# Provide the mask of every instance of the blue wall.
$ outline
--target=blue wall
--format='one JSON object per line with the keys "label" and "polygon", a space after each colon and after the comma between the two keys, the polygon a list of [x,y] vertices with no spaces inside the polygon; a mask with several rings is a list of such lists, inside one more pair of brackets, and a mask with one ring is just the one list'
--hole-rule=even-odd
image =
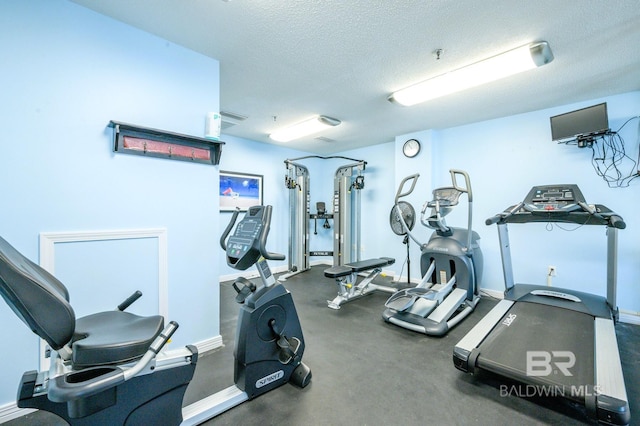
{"label": "blue wall", "polygon": [[[591,161],[592,150],[551,142],[549,117],[602,102],[607,102],[611,129],[616,130],[640,112],[640,91],[447,129],[425,130],[398,136],[394,142],[336,154],[367,161],[365,188],[362,192],[362,233],[361,258],[388,256],[396,258],[396,264],[388,268],[401,280],[406,280],[406,247],[402,243],[402,238],[392,233],[389,226],[389,214],[399,182],[409,174],[421,173],[416,189],[408,199],[419,213],[424,202],[431,199],[432,188],[450,185],[449,168],[464,169],[470,174],[474,196],[473,227],[480,234],[485,263],[482,288],[502,292],[504,285],[496,228],[484,225],[485,219],[522,200],[532,186],[542,184],[575,183],[580,186],[588,202],[603,204],[618,212],[627,222],[628,228],[619,232],[618,285],[618,306],[626,313],[640,312],[640,294],[634,284],[640,277],[640,267],[636,261],[640,250],[635,243],[640,236],[636,212],[640,208],[638,195],[640,179],[633,180],[628,188],[611,188],[595,173]],[[515,282],[546,284],[548,265],[557,266],[557,276],[553,278],[553,286],[566,287],[606,295],[606,235],[603,227],[556,226],[550,232],[544,224],[510,227]],[[311,173],[311,205],[313,211],[316,201],[328,201],[333,189],[332,175],[336,165],[325,160],[304,160]],[[625,142],[627,155],[635,160],[638,156],[639,120],[635,118],[619,132]],[[422,150],[416,158],[408,159],[401,154],[401,146],[408,138],[418,138],[422,143]],[[466,226],[466,199],[447,217],[448,223],[455,226]],[[419,249],[411,245],[411,275],[414,282],[419,276]],[[432,231],[417,224],[414,234],[425,242]],[[275,147],[270,147],[275,169],[280,171],[282,156]],[[288,211],[286,198],[280,194],[280,211]],[[633,172],[630,160],[621,165],[624,172]],[[331,241],[326,239],[320,242],[331,248]],[[311,244],[320,237],[311,235]],[[286,252],[286,241],[279,250]]]}
{"label": "blue wall", "polygon": [[[551,143],[549,117],[604,101],[608,104],[610,128],[617,131],[624,122],[640,113],[640,91],[506,118],[443,131],[438,145],[441,173],[457,163],[475,177],[474,186],[477,195],[475,227],[483,236],[482,244],[486,261],[486,276],[482,286],[489,288],[503,288],[496,228],[481,224],[484,219],[523,199],[529,189],[536,184],[577,183],[588,202],[606,205],[621,215],[627,223],[627,229],[619,232],[619,248],[618,305],[625,310],[640,312],[640,295],[636,283],[640,277],[639,250],[636,242],[640,236],[640,223],[637,212],[640,207],[640,178],[633,181],[630,188],[610,188],[595,172],[591,163],[592,150]],[[577,289],[605,295],[606,236],[603,227],[591,227],[563,226],[573,231],[564,231],[557,227],[550,233],[544,224],[535,225],[510,227],[514,271],[516,282],[545,283],[548,264],[556,266],[559,273],[552,283],[557,286]],[[623,128],[620,134],[624,138],[629,156],[636,160],[638,156],[638,119]],[[623,165],[626,172],[630,172],[630,162]]]}
{"label": "blue wall", "polygon": [[[218,277],[238,273],[226,265],[217,241],[231,214],[218,212],[218,169],[264,175],[264,203],[275,207],[268,249],[286,254],[288,246],[288,194],[284,187],[284,160],[309,154],[285,148],[227,136],[220,167],[113,154],[109,119],[199,136],[203,133],[206,112],[219,110],[219,63],[63,0],[0,1],[0,49],[6,59],[0,69],[4,101],[0,106],[1,142],[0,171],[4,184],[0,234],[31,259],[38,261],[38,233],[52,231],[83,231],[138,228],[167,228],[169,249],[169,317],[182,325],[174,339],[175,347],[219,335],[219,304]],[[396,137],[395,141],[338,154],[368,161],[362,195],[362,231],[361,258],[392,256],[398,261],[389,269],[400,275],[406,253],[402,240],[389,229],[389,213],[399,181],[411,172],[422,174],[411,200],[418,211],[436,186],[449,185],[449,168],[462,168],[470,173],[475,197],[474,227],[480,235],[485,259],[484,288],[501,291],[503,283],[496,229],[484,225],[484,219],[521,200],[533,184],[578,183],[589,202],[604,204],[621,213],[629,227],[620,232],[619,269],[619,305],[623,310],[640,312],[640,294],[635,283],[640,279],[639,253],[639,181],[634,181],[629,189],[610,189],[592,170],[589,151],[550,142],[549,117],[606,100],[613,131],[640,111],[640,91],[448,129],[426,130]],[[544,226],[510,227],[517,282],[545,283],[548,264],[559,268],[553,285],[604,293],[605,236],[602,228],[548,232]],[[13,402],[21,372],[38,368],[38,341],[7,307],[0,307],[3,340],[10,343],[4,351],[0,405]],[[154,269],[154,258],[137,265],[110,259],[113,263],[115,283],[105,289],[109,277],[85,283],[95,290],[94,304],[81,310],[106,309],[104,295],[136,289],[141,271]],[[318,201],[331,202],[334,171],[341,161],[308,161],[311,174],[311,205]],[[106,246],[82,259],[82,268],[74,270],[75,250],[60,250],[60,263],[65,281],[80,282],[83,270],[101,270],[100,276],[109,274],[104,265],[86,266],[98,262]],[[638,120],[622,129],[630,157],[637,158]],[[423,142],[422,152],[413,160],[401,156],[401,145],[412,136]],[[451,213],[448,223],[456,225],[467,221],[464,206]],[[331,236],[319,235],[311,240],[313,249],[331,247]],[[145,250],[154,243],[113,247],[110,251]],[[412,277],[418,278],[419,252],[412,246]],[[79,294],[78,301],[92,300],[84,287]],[[273,267],[285,267],[287,262],[273,262]],[[426,240],[430,231],[417,229]]]}
{"label": "blue wall", "polygon": [[[61,231],[84,231],[141,228],[166,228],[168,233],[169,317],[182,325],[174,337],[173,347],[206,339],[219,334],[217,260],[220,249],[218,245],[217,167],[206,165],[116,154],[112,153],[112,132],[106,125],[113,120],[198,136],[203,136],[206,113],[219,110],[219,65],[217,61],[185,49],[63,0],[0,1],[0,48],[3,58],[0,76],[3,85],[0,109],[1,146],[0,169],[3,184],[0,235],[31,259],[38,263],[38,236],[40,232]],[[23,371],[38,368],[38,340],[3,302],[0,312],[3,342],[7,342],[2,354],[0,405],[14,401],[17,384]],[[132,271],[129,280],[123,279],[122,264],[112,263],[114,281],[110,286],[98,285],[89,278],[83,284],[92,288],[94,305],[78,310],[113,309],[113,304],[104,302],[112,292],[129,294],[138,287],[136,270]],[[153,307],[158,295],[149,294]],[[62,255],[60,267],[70,263]]]}
{"label": "blue wall", "polygon": [[[288,192],[285,188],[284,178],[286,171],[284,160],[288,158],[296,158],[307,154],[294,150],[235,137],[224,135],[222,138],[226,143],[220,164],[220,170],[241,173],[249,173],[263,176],[263,204],[273,206],[272,221],[267,246],[268,251],[284,254],[288,254],[289,229],[287,220],[289,215]],[[245,272],[236,270],[226,265],[225,252],[218,250],[219,276],[228,277],[241,275],[257,275],[255,268],[250,268]],[[221,235],[232,217],[232,212],[221,212],[220,221],[216,236]],[[287,269],[287,260],[283,261],[269,261],[270,267],[274,269]],[[242,218],[242,212],[237,220]]]}

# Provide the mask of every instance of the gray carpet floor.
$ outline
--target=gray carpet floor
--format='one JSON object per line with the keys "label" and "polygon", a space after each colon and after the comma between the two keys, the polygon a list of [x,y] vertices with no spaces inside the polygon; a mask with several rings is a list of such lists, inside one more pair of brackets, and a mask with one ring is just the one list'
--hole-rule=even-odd
{"label": "gray carpet floor", "polygon": [[[388,294],[377,292],[346,304],[339,310],[327,309],[327,300],[335,297],[337,290],[334,280],[324,277],[322,265],[292,277],[283,283],[292,293],[304,333],[306,348],[303,360],[313,371],[312,383],[303,389],[287,384],[232,409],[205,423],[205,425],[397,425],[541,425],[552,424],[563,425],[594,424],[578,404],[551,398],[525,398],[500,394],[504,380],[485,372],[474,376],[457,371],[452,362],[452,347],[496,304],[495,300],[484,296],[473,314],[442,338],[429,337],[385,323],[381,316]],[[200,357],[194,379],[185,394],[185,406],[233,384],[233,349],[238,305],[233,301],[235,294],[230,282],[221,284],[221,332],[225,346]],[[632,417],[632,424],[640,424],[640,326],[619,323],[616,328]],[[35,413],[7,423],[6,425],[63,424],[45,413]]]}

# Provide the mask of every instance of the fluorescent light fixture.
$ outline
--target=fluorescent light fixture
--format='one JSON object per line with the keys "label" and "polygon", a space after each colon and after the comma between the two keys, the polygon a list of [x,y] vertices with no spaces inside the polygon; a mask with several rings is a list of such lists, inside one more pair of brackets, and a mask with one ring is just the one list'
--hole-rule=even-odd
{"label": "fluorescent light fixture", "polygon": [[342,122],[337,119],[321,115],[317,115],[309,119],[289,127],[276,131],[268,136],[272,139],[281,142],[286,142],[306,136],[310,134],[316,133],[329,127],[333,127],[338,125]]}
{"label": "fluorescent light fixture", "polygon": [[544,65],[552,61],[554,57],[547,42],[543,41],[528,44],[484,60],[430,79],[395,92],[387,99],[405,106],[409,106],[477,86]]}

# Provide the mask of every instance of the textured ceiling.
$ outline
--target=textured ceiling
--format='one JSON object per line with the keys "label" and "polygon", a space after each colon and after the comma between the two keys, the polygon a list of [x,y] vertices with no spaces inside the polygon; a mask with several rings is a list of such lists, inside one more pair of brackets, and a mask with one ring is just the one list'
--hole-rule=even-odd
{"label": "textured ceiling", "polygon": [[[364,146],[394,141],[395,136],[420,130],[446,128],[640,89],[640,3],[636,0],[476,0],[227,0],[72,0],[79,4],[220,61],[220,109],[248,118],[224,129],[222,133],[278,145],[267,136],[278,127],[298,122],[318,113],[341,119],[343,124],[317,135],[331,140],[319,140],[314,136],[290,142],[285,146],[319,154],[330,154]],[[392,91],[533,41],[548,41],[555,57],[553,62],[540,68],[477,88],[412,107],[402,107],[388,102],[387,97]],[[445,49],[438,61],[433,51]]]}

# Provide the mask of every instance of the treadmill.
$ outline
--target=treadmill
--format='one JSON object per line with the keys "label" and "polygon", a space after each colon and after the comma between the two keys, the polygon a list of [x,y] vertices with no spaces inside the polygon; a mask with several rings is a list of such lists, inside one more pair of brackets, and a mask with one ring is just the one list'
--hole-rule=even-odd
{"label": "treadmill", "polygon": [[[486,370],[518,383],[505,388],[507,394],[528,397],[535,396],[565,398],[584,405],[589,416],[605,424],[626,425],[630,422],[630,414],[614,326],[619,317],[616,299],[617,273],[617,231],[626,227],[622,218],[603,205],[588,205],[577,184],[534,186],[523,201],[486,220],[486,225],[497,224],[505,284],[504,298],[466,335],[454,346],[453,361],[456,368],[472,374],[478,370]],[[532,222],[552,223],[556,222],[583,225],[603,225],[607,227],[607,298],[583,292],[541,285],[514,284],[507,225]]]}

